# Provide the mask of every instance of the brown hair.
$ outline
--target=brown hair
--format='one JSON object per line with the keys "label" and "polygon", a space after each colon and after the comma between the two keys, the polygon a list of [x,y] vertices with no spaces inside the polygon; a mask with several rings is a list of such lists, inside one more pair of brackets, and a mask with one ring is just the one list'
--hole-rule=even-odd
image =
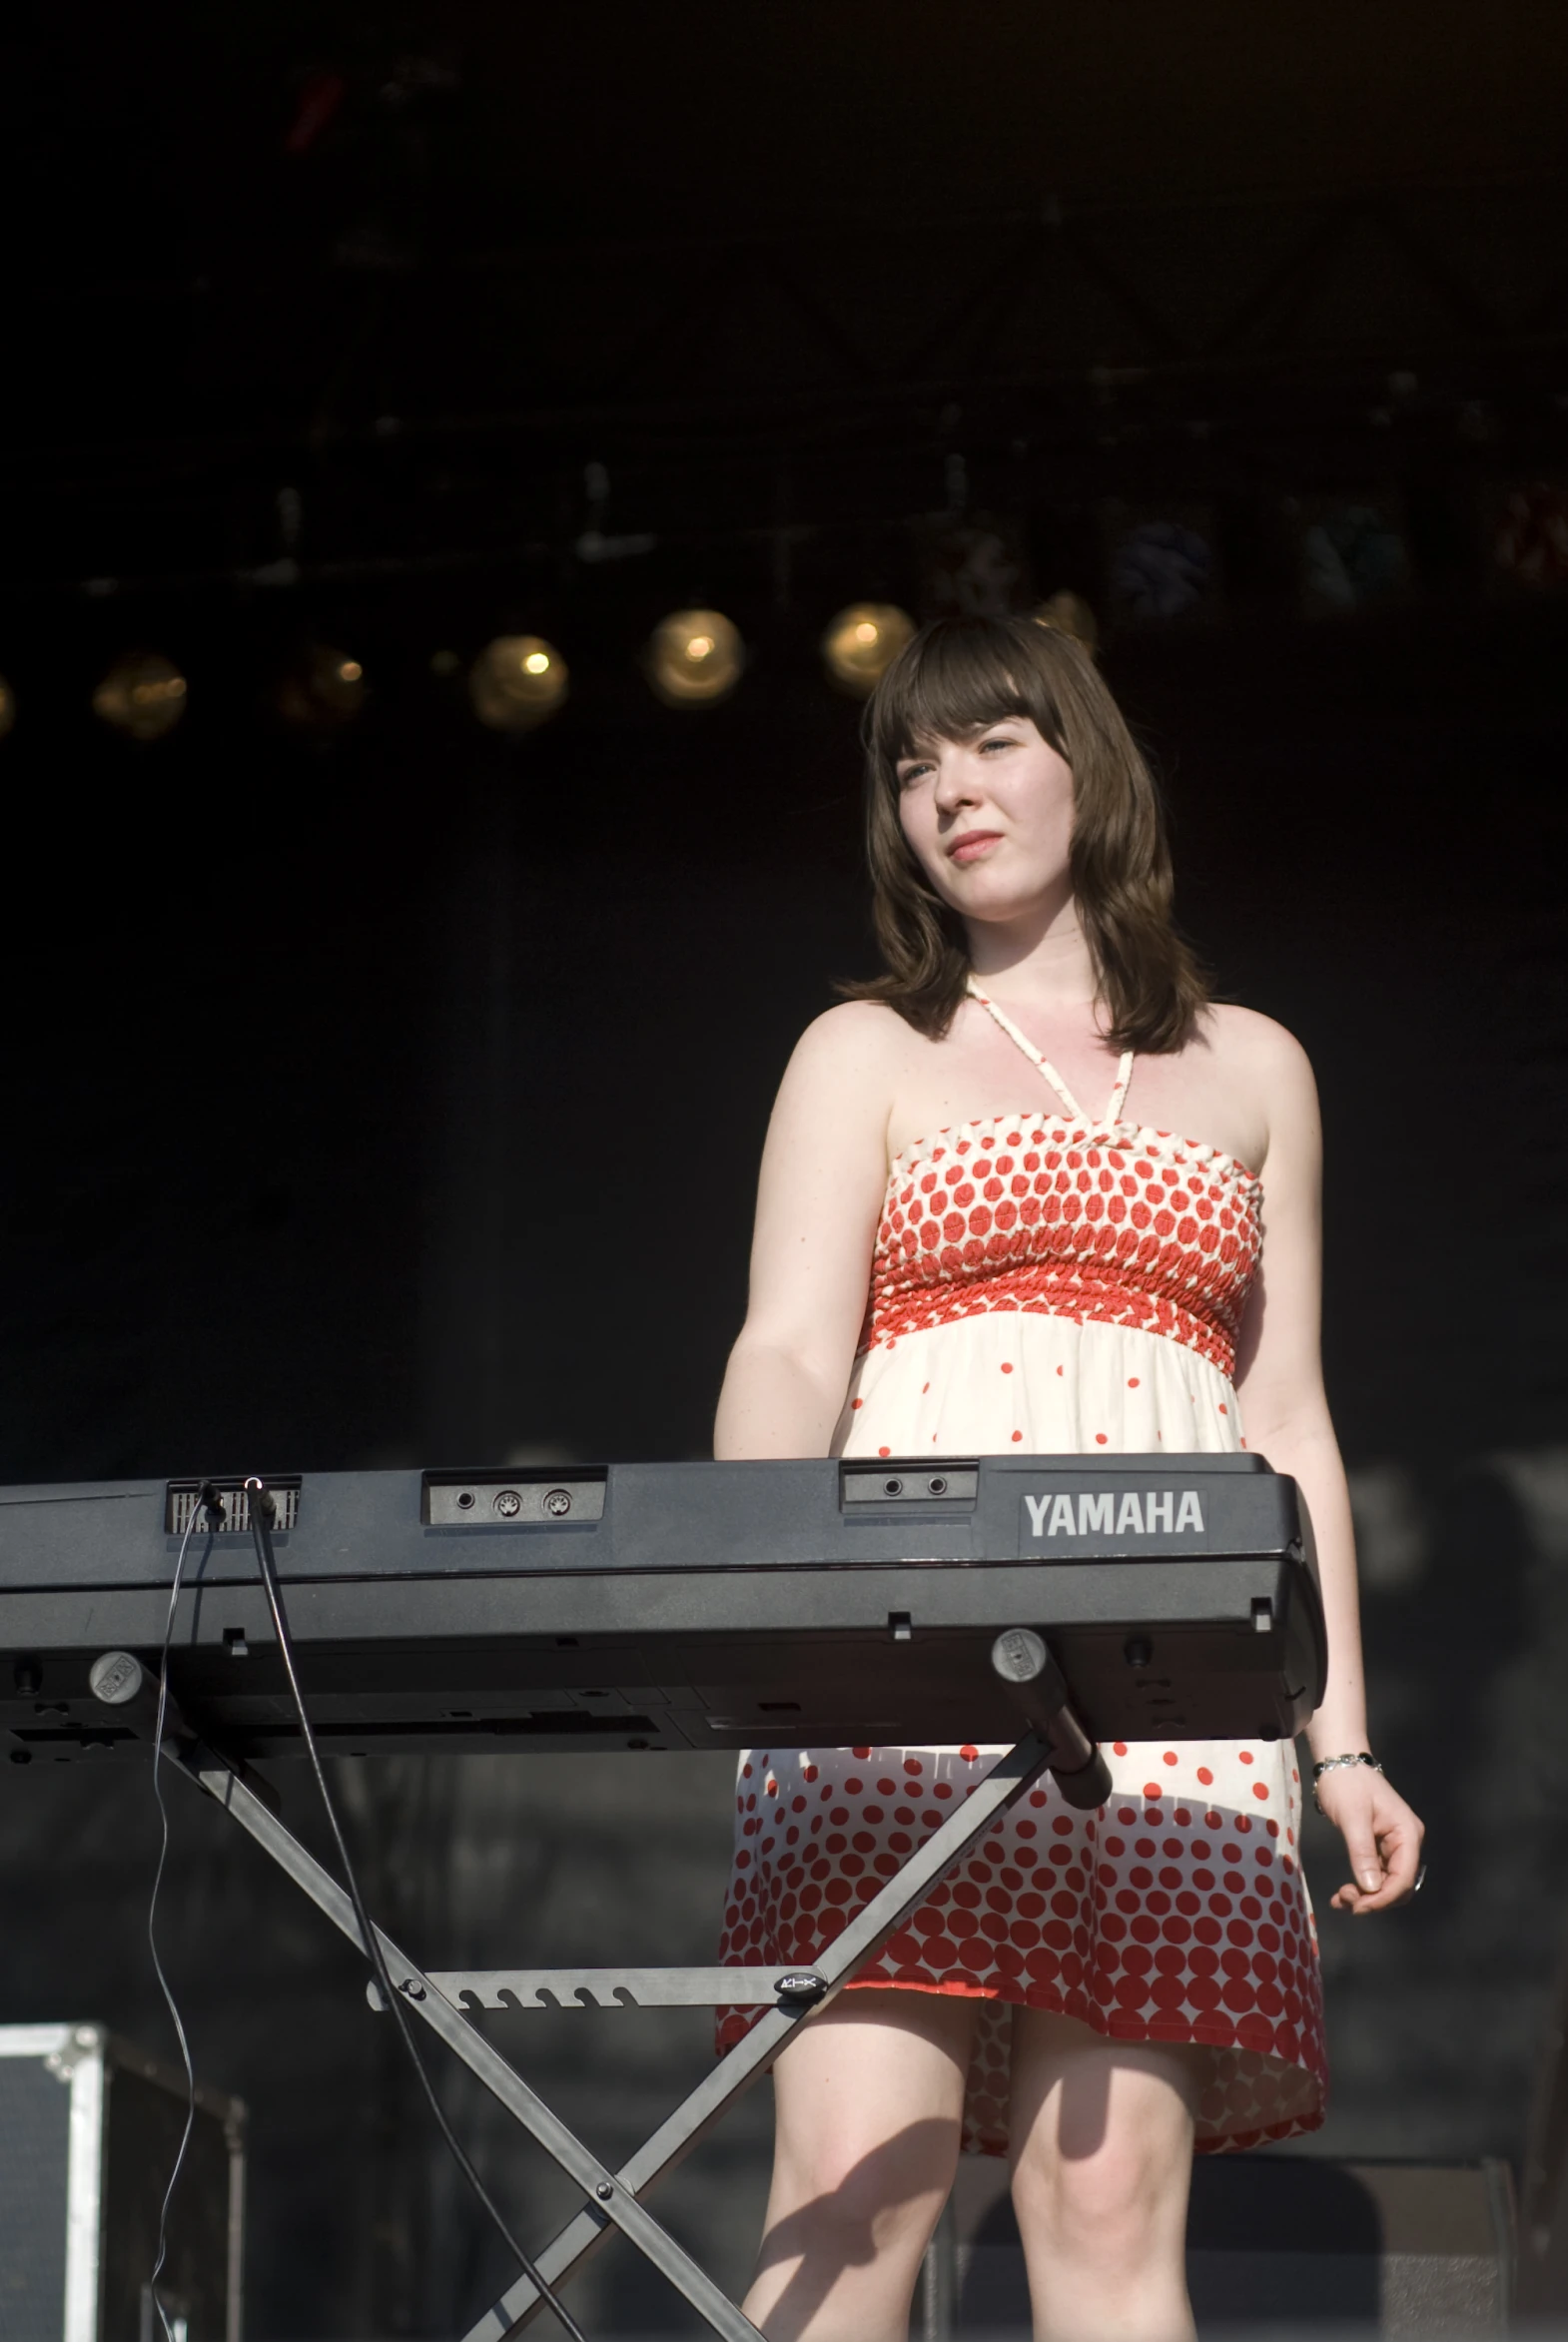
{"label": "brown hair", "polygon": [[887,668],[865,714],[867,850],[874,891],[873,918],[887,973],[841,989],[850,997],[884,1002],[931,1039],[944,1036],[964,995],[970,964],[963,922],[935,892],[907,842],[899,817],[898,759],[941,739],[960,739],[1009,716],[1027,716],[1072,769],[1076,799],[1070,870],[1079,918],[1091,951],[1113,1047],[1159,1054],[1180,1049],[1209,993],[1203,974],[1172,922],[1173,874],[1160,803],[1151,774],[1090,655],[1066,633],[1028,617],[939,618],[921,630]]}

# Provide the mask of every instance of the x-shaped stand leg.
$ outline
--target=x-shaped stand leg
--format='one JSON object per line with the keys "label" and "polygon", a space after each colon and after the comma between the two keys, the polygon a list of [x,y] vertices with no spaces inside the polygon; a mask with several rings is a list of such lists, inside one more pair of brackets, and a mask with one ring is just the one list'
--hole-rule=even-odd
{"label": "x-shaped stand leg", "polygon": [[[1008,1752],[810,1967],[808,1995],[785,1996],[762,2016],[618,2171],[611,2171],[557,2118],[432,1980],[377,1930],[389,1973],[417,2012],[583,2191],[586,2206],[534,2259],[546,2282],[557,2288],[606,2237],[618,2227],[725,2342],[763,2342],[756,2328],[644,2208],[641,2197],[681,2158],[750,2083],[769,2068],[799,2025],[828,2002],[883,1946],[937,1883],[1037,1778],[1055,1753],[1048,1737],[1033,1732]],[[183,1750],[178,1761],[291,1877],[350,1940],[365,1949],[350,1897],[221,1758],[198,1743]],[[524,2328],[542,2304],[534,2285],[522,2276],[474,2323],[464,2342],[504,2342]],[[467,1978],[450,1977],[451,1987],[473,1989]]]}

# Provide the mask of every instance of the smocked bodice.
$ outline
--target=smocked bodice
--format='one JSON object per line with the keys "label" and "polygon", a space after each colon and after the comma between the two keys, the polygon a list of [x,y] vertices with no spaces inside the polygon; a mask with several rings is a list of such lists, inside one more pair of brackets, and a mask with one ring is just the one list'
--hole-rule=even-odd
{"label": "smocked bodice", "polygon": [[1260,1247],[1260,1181],[1221,1151],[1138,1126],[1050,1117],[1006,1116],[939,1134],[902,1152],[892,1167],[875,1248],[863,1350],[912,1332],[992,1310],[1026,1311],[1136,1327],[1182,1342],[1231,1377],[1238,1325]]}

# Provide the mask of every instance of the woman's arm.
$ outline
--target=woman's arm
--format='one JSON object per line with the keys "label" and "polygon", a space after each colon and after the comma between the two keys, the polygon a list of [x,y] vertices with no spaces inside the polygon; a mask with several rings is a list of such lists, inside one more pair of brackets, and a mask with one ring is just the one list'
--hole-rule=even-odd
{"label": "woman's arm", "polygon": [[[1298,1482],[1314,1529],[1330,1662],[1325,1694],[1306,1731],[1313,1760],[1369,1749],[1352,1522],[1346,1480],[1326,1402],[1320,1361],[1321,1142],[1315,1087],[1305,1054],[1281,1029],[1247,1020],[1270,1125],[1264,1175],[1264,1249],[1242,1329],[1237,1385],[1248,1447]],[[1389,1907],[1412,1892],[1419,1862],[1421,1824],[1385,1782],[1367,1767],[1346,1767],[1326,1774],[1319,1785],[1322,1808],[1344,1837],[1355,1881],[1335,1893],[1333,1907],[1362,1913]]]}
{"label": "woman's arm", "polygon": [[833,1009],[807,1030],[790,1061],[772,1116],[761,1168],[747,1316],[729,1360],[718,1408],[713,1451],[720,1459],[825,1455],[844,1400],[866,1306],[870,1263],[887,1176],[886,1140],[890,1102],[885,1027],[891,1011],[858,1002]]}

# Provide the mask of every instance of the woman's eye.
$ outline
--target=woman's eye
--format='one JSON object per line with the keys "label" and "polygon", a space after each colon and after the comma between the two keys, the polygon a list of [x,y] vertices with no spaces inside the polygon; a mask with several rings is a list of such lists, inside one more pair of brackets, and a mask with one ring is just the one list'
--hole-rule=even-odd
{"label": "woman's eye", "polygon": [[1012,738],[1005,736],[997,736],[985,739],[982,743],[982,753],[987,752],[993,749],[1005,749],[1016,744]]}
{"label": "woman's eye", "polygon": [[932,768],[927,764],[905,767],[898,777],[901,788],[907,788],[930,772]]}

